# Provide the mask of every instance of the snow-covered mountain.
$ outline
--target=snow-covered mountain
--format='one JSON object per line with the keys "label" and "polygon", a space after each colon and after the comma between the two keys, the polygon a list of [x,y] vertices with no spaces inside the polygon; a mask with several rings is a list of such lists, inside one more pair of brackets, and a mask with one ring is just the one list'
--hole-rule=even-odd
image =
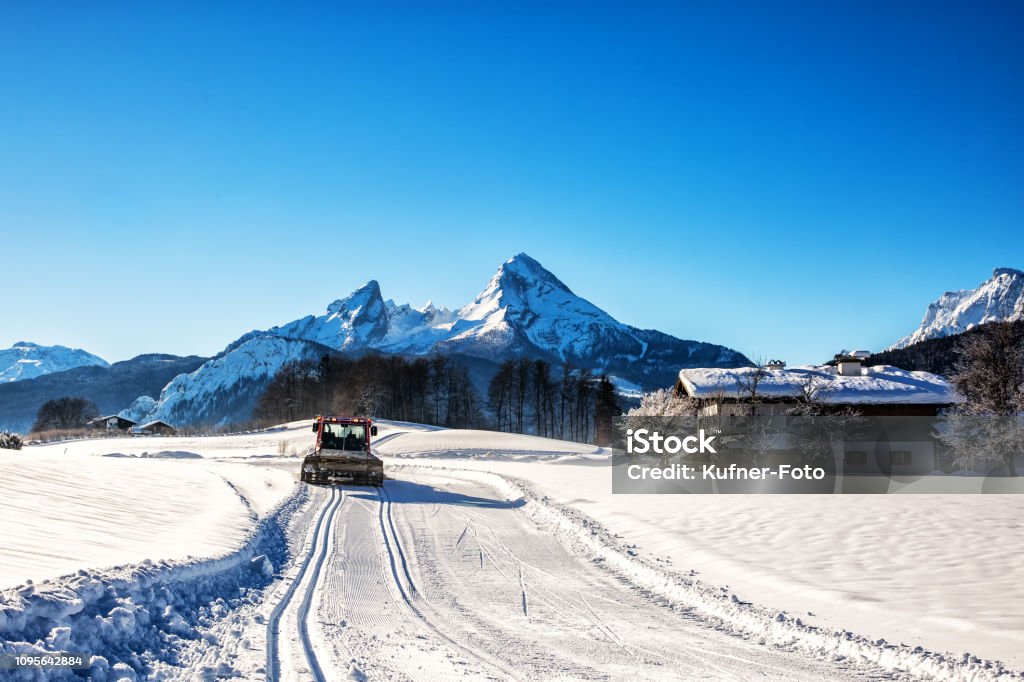
{"label": "snow-covered mountain", "polygon": [[118,416],[132,421],[141,424],[141,420],[147,415],[155,410],[157,406],[157,401],[149,395],[141,395],[133,401],[129,407],[118,412]]}
{"label": "snow-covered mountain", "polygon": [[746,358],[731,349],[701,342],[680,340],[652,330],[640,330],[615,320],[606,312],[572,292],[563,282],[526,254],[520,254],[503,263],[480,294],[456,312],[429,304],[419,309],[384,300],[377,282],[371,281],[348,296],[329,305],[324,315],[308,317],[262,332],[253,333],[309,340],[342,351],[378,350],[383,352],[419,355],[435,353],[468,355],[496,361],[515,356],[536,356],[602,371],[629,365],[634,374],[638,369],[671,361],[673,375],[683,365],[733,366],[746,363]]}
{"label": "snow-covered mountain", "polygon": [[130,419],[137,420],[153,409],[153,405],[145,408],[145,401],[132,405],[138,396],[158,396],[163,388],[178,375],[194,371],[209,359],[195,356],[181,357],[164,354],[144,354],[128,360],[113,363],[109,366],[87,365],[13,382],[0,382],[0,430],[7,429],[23,433],[30,429],[41,405],[50,400],[66,396],[82,397],[95,403],[102,414],[107,415],[128,409],[133,411]]}
{"label": "snow-covered mountain", "polygon": [[268,334],[253,336],[205,363],[191,373],[178,375],[163,389],[157,402],[146,415],[140,415],[138,421],[160,420],[178,426],[193,424],[218,424],[248,419],[259,396],[277,372],[289,361],[320,358],[331,349],[317,343]]}
{"label": "snow-covered mountain", "polygon": [[979,325],[995,321],[1013,321],[1024,320],[1024,272],[1010,268],[996,268],[990,278],[974,289],[946,292],[928,307],[920,327],[891,346],[888,350],[905,347],[923,340],[961,333]]}
{"label": "snow-covered mountain", "polygon": [[74,349],[59,345],[45,346],[23,341],[14,344],[11,348],[0,350],[0,383],[11,382],[28,379],[81,366],[93,366],[108,367],[109,365],[105,360],[80,349]]}
{"label": "snow-covered mountain", "polygon": [[312,315],[262,331],[250,331],[228,346],[220,355],[189,375],[178,377],[164,389],[155,409],[145,418],[160,419],[176,424],[242,419],[245,405],[253,405],[257,394],[284,363],[300,357],[317,357],[329,350],[354,353],[373,351],[416,356],[434,354],[467,356],[495,363],[511,357],[532,357],[613,374],[618,379],[645,387],[670,385],[681,367],[733,367],[749,364],[744,355],[723,346],[679,339],[654,330],[642,330],[619,322],[598,307],[573,293],[563,282],[526,254],[519,254],[504,263],[474,300],[455,312],[428,302],[422,309],[384,299],[377,281],[370,281],[345,298],[332,302],[321,315]]}
{"label": "snow-covered mountain", "polygon": [[387,336],[389,329],[389,316],[377,282],[372,280],[343,299],[336,300],[328,306],[325,314],[320,316],[310,315],[285,325],[267,330],[266,334],[288,338],[309,340],[339,350],[353,350],[376,346]]}

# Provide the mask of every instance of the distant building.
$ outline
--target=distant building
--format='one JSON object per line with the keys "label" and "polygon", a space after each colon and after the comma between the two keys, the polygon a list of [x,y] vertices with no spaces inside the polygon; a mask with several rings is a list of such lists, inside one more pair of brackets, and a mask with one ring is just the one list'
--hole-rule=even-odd
{"label": "distant building", "polygon": [[136,422],[119,416],[115,414],[101,417],[93,420],[88,423],[91,428],[104,429],[108,432],[117,431],[127,431],[132,427],[136,425]]}
{"label": "distant building", "polygon": [[160,420],[155,420],[132,429],[132,433],[140,435],[176,435],[176,429],[172,425]]}

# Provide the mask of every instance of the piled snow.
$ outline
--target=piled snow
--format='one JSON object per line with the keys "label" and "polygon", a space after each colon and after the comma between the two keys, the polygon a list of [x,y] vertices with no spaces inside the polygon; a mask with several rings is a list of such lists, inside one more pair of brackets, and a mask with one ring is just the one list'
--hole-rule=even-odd
{"label": "piled snow", "polygon": [[[991,495],[786,496],[612,495],[608,452],[581,444],[511,434],[437,429],[382,422],[375,449],[385,457],[389,476],[436,467],[498,488],[538,525],[635,586],[692,612],[707,624],[742,637],[824,658],[876,664],[904,676],[969,680],[1022,679],[1022,675],[962,651],[1024,668],[1024,587],[1016,570],[1023,548],[1019,532],[1024,497]],[[299,529],[308,528],[307,487],[294,487],[295,459],[279,457],[282,450],[303,450],[313,441],[308,420],[264,431],[206,438],[158,437],[86,440],[41,447],[0,457],[0,493],[14,512],[0,517],[0,571],[21,560],[18,578],[7,577],[0,592],[0,654],[59,649],[103,653],[92,663],[91,679],[179,679],[184,669],[195,678],[253,677],[260,621],[252,615],[265,612],[286,581],[270,582],[289,560],[289,546],[299,534],[284,529],[293,516]],[[202,457],[181,460],[153,457],[162,453],[193,453]],[[103,558],[91,554],[93,543],[102,543]],[[131,566],[101,568],[130,560]]]}
{"label": "piled snow", "polygon": [[[277,569],[289,560],[289,547],[285,529],[288,520],[304,502],[305,489],[255,526],[237,547],[211,559],[184,561],[145,561],[137,565],[105,570],[83,570],[58,581],[24,585],[0,592],[0,654],[27,654],[66,651],[91,653],[89,678],[98,682],[109,680],[170,679],[179,675],[181,666],[190,668],[198,680],[241,676],[230,663],[250,647],[248,640],[240,636],[238,617],[230,615],[239,608],[259,604]],[[26,669],[8,673],[7,680],[40,680],[36,671]],[[73,671],[60,669],[47,672],[47,679],[80,679]],[[219,620],[226,620],[227,631],[220,638],[213,634]]]}
{"label": "piled snow", "polygon": [[1024,272],[1010,268],[996,268],[991,278],[975,289],[945,292],[938,300],[930,304],[919,328],[894,344],[889,349],[901,348],[927,339],[957,334],[992,321],[1013,321],[1024,320]]}
{"label": "piled snow", "polygon": [[[247,638],[239,636],[238,607],[259,605],[275,571],[290,559],[285,524],[304,503],[307,489],[296,484],[296,463],[289,457],[275,467],[283,444],[305,449],[312,438],[308,421],[248,434],[202,438],[145,437],[81,440],[28,448],[0,456],[0,495],[5,505],[0,525],[0,653],[29,653],[58,650],[97,653],[88,672],[91,679],[173,679],[184,666],[201,679],[240,676],[230,663],[251,647]],[[3,679],[39,680],[37,671],[21,671]],[[82,679],[70,671],[50,671],[46,679]]]}
{"label": "piled snow", "polygon": [[[801,398],[809,387],[813,389],[816,400],[826,403],[845,404],[952,404],[958,401],[951,384],[940,376],[921,371],[909,371],[886,365],[862,368],[860,375],[846,376],[838,374],[834,366],[807,366],[779,369],[765,369],[757,389],[759,394],[767,398]],[[720,396],[728,398],[741,398],[747,395],[746,387],[755,368],[748,367],[735,369],[713,368],[684,369],[679,372],[679,380],[690,395],[697,398],[712,399]]]}
{"label": "piled snow", "polygon": [[11,348],[0,350],[0,382],[10,382],[33,378],[50,373],[63,371],[81,366],[91,365],[103,367],[109,366],[105,360],[80,349],[74,349],[61,346],[43,346],[33,343],[23,341],[14,344]]}
{"label": "piled snow", "polygon": [[[491,473],[521,481],[540,499],[596,521],[613,536],[629,539],[631,553],[670,572],[673,581],[699,576],[700,582],[775,613],[786,612],[782,634],[800,618],[803,623],[829,633],[846,631],[911,645],[905,649],[882,646],[886,663],[945,668],[948,663],[925,663],[909,648],[919,645],[933,651],[965,652],[1024,668],[1024,587],[1016,567],[1024,550],[1018,526],[1024,511],[1024,495],[875,495],[871,496],[763,495],[613,495],[610,470],[597,455],[578,455],[581,446],[532,437],[495,434],[489,442],[491,457],[477,457],[473,448],[457,449],[456,431],[393,436],[378,448],[389,470],[409,463]],[[813,640],[826,649],[848,637],[818,633]],[[849,641],[863,644],[861,638],[850,634]],[[561,450],[567,454],[560,458],[549,454]]]}

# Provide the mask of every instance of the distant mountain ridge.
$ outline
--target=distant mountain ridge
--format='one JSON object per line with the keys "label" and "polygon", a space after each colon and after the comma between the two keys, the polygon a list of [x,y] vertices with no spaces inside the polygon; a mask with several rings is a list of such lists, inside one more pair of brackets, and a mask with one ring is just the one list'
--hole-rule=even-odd
{"label": "distant mountain ridge", "polygon": [[[892,365],[910,371],[924,371],[948,377],[954,371],[958,346],[964,339],[980,332],[988,323],[973,327],[965,332],[925,339],[901,348],[893,348],[871,355],[866,362],[870,364]],[[1012,321],[1010,323],[1017,338],[1024,344],[1024,321]]]}
{"label": "distant mountain ridge", "polygon": [[66,396],[83,397],[93,401],[104,414],[110,414],[129,407],[140,396],[158,396],[163,388],[176,376],[194,371],[209,359],[195,356],[183,357],[161,354],[146,354],[107,366],[87,365],[24,380],[0,384],[0,429],[8,429],[23,433],[30,429],[40,406],[48,400]]}
{"label": "distant mountain ridge", "polygon": [[737,351],[719,345],[679,339],[655,330],[643,330],[618,322],[603,310],[575,294],[562,282],[527,254],[518,254],[503,264],[475,299],[455,312],[428,303],[422,309],[384,299],[379,284],[372,280],[346,297],[330,303],[323,314],[309,316],[262,331],[251,331],[230,344],[223,352],[188,376],[178,377],[165,388],[148,419],[160,418],[173,424],[209,424],[245,419],[260,391],[282,365],[290,360],[317,357],[327,352],[358,353],[377,352],[415,356],[438,354],[456,355],[495,364],[510,357],[533,357],[609,373],[648,388],[670,385],[681,367],[731,367],[749,364],[749,360]]}
{"label": "distant mountain ridge", "polygon": [[973,289],[946,292],[935,301],[929,305],[919,328],[895,343],[886,350],[903,348],[922,341],[961,333],[983,324],[995,321],[1024,321],[1024,272],[1013,268],[996,268],[990,278]]}
{"label": "distant mountain ridge", "polygon": [[46,346],[24,341],[14,343],[11,348],[0,350],[0,384],[30,379],[52,373],[59,372],[81,366],[93,366],[106,367],[110,365],[105,360],[84,350],[57,345]]}

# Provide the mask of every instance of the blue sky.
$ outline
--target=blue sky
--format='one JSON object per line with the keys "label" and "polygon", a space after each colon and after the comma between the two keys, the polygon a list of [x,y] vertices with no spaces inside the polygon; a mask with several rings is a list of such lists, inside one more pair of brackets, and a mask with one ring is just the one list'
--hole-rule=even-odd
{"label": "blue sky", "polygon": [[212,354],[248,329],[268,327],[316,311],[374,277],[395,300],[460,306],[477,293],[500,263],[520,250],[531,254],[575,290],[624,322],[796,362],[821,361],[843,347],[880,348],[916,327],[928,303],[945,290],[977,286],[997,266],[1024,266],[1020,235],[1024,207],[1021,3],[340,3],[253,3],[232,6],[201,3],[21,3],[0,9],[0,225],[6,290],[0,347],[21,339],[83,347],[114,361],[147,352]]}

